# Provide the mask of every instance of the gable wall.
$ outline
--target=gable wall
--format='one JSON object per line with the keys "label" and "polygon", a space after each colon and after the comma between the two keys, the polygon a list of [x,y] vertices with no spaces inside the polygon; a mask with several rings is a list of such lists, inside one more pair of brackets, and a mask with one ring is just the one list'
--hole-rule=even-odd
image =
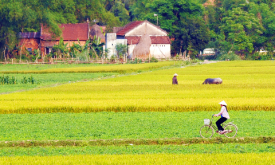
{"label": "gable wall", "polygon": [[[151,37],[151,35],[154,36],[167,36],[167,33],[166,33],[153,25],[151,23],[145,22],[144,23],[139,26],[138,26],[132,30],[126,33],[125,36],[141,36],[146,33],[144,32],[146,31]],[[145,28],[146,26],[145,24],[147,24],[147,29]]]}

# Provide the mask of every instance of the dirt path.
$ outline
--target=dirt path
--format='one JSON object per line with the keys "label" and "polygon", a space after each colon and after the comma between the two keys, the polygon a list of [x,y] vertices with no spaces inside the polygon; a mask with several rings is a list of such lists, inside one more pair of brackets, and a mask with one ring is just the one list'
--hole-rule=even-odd
{"label": "dirt path", "polygon": [[183,145],[202,144],[206,144],[229,143],[237,143],[241,144],[252,143],[275,143],[275,137],[247,137],[227,138],[223,138],[220,137],[216,138],[209,139],[197,138],[192,138],[186,139],[180,138],[158,139],[111,139],[105,140],[101,139],[97,140],[51,140],[39,141],[35,140],[17,141],[4,141],[0,142],[0,148],[7,147],[24,147],[47,146],[112,146],[116,146],[139,145]]}

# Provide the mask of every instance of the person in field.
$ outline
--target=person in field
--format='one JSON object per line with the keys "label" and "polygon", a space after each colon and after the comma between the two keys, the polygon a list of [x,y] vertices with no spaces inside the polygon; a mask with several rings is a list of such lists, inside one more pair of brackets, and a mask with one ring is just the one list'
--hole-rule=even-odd
{"label": "person in field", "polygon": [[229,115],[227,108],[227,105],[225,101],[223,101],[219,103],[221,105],[221,109],[220,113],[213,115],[216,117],[221,116],[221,117],[216,123],[217,126],[220,134],[223,134],[227,132],[222,128],[221,124],[226,121],[226,120],[230,118]]}
{"label": "person in field", "polygon": [[178,85],[177,76],[179,76],[175,73],[173,78],[172,79],[172,84],[174,85]]}

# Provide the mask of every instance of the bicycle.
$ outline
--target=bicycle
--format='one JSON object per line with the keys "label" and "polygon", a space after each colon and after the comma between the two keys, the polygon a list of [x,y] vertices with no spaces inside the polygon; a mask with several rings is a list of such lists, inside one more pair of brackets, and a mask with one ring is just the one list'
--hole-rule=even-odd
{"label": "bicycle", "polygon": [[[211,120],[209,119],[204,119],[204,123],[205,125],[201,127],[200,132],[200,136],[203,138],[211,138],[213,136],[214,132],[218,133],[218,129],[216,125],[214,124],[213,123],[213,116],[215,115],[212,115],[212,119]],[[225,131],[224,136],[228,138],[232,138],[236,136],[238,129],[238,127],[234,124],[232,123],[234,122],[230,122],[226,124],[223,123],[222,126],[226,132]]]}

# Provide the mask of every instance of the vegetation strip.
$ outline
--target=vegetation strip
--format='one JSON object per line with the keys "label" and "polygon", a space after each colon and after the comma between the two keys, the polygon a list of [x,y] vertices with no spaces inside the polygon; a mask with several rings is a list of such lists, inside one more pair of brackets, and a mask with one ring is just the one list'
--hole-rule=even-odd
{"label": "vegetation strip", "polygon": [[177,164],[183,164],[188,165],[198,164],[219,164],[226,159],[226,164],[258,165],[262,165],[273,164],[275,160],[274,153],[246,153],[242,154],[238,153],[229,153],[225,154],[133,154],[111,155],[80,155],[58,156],[13,156],[15,157],[8,156],[4,157],[0,157],[0,164],[14,164],[19,164],[21,165],[30,164],[30,161],[32,165],[40,164],[38,165],[45,164],[45,165],[52,164],[58,165],[61,164],[76,164],[80,165],[95,164],[102,164],[106,165],[111,164],[123,164],[148,165],[152,164],[153,165],[157,164],[159,165],[166,164],[164,165]]}
{"label": "vegetation strip", "polygon": [[128,145],[114,146],[116,145],[104,146],[46,146],[24,147],[5,147],[1,148],[0,156],[39,156],[76,155],[110,155],[133,154],[158,154],[162,153],[169,154],[200,154],[231,153],[264,153],[275,152],[275,143],[250,143],[246,144],[234,143],[226,143],[220,144],[201,144],[179,145]]}
{"label": "vegetation strip", "polygon": [[[186,64],[191,63],[188,61],[189,62],[177,61],[166,61],[164,62],[152,63],[138,64],[110,65],[97,66],[87,67],[64,68],[58,68],[39,70],[22,70],[0,71],[0,74],[37,74],[56,73],[99,73],[110,72],[123,73],[128,73],[145,70],[155,69],[167,66]],[[198,61],[193,61],[196,62]]]}
{"label": "vegetation strip", "polygon": [[25,147],[48,146],[108,146],[115,145],[113,146],[132,145],[180,145],[203,144],[210,144],[233,143],[245,144],[252,143],[275,143],[275,137],[241,137],[239,138],[214,138],[210,139],[196,138],[188,138],[184,139],[182,138],[160,139],[124,139],[102,140],[56,140],[38,141],[34,140],[20,141],[4,141],[0,142],[0,146],[1,148],[6,147]]}

